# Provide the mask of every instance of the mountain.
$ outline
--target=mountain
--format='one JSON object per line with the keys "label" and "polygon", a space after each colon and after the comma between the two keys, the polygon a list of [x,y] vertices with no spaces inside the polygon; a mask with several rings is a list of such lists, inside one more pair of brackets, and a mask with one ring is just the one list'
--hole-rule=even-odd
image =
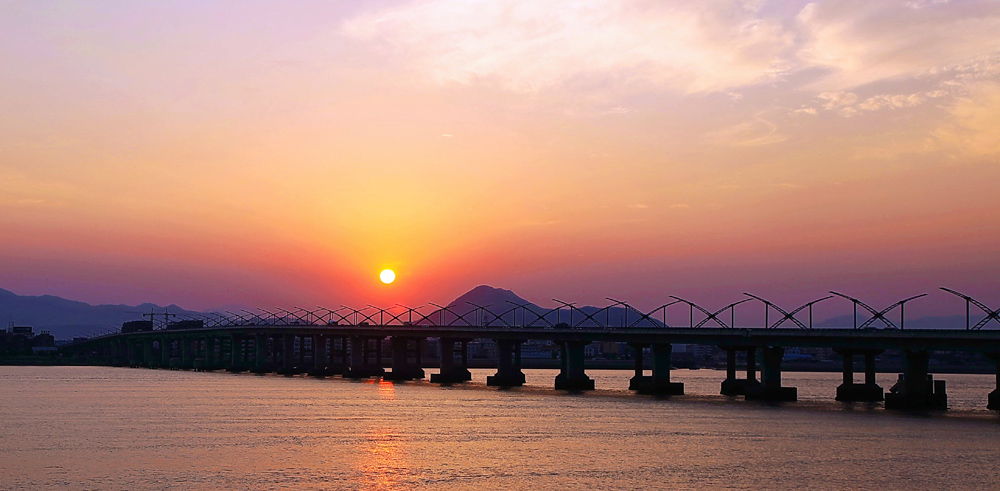
{"label": "mountain", "polygon": [[84,336],[88,333],[120,328],[125,321],[142,319],[142,313],[155,312],[162,313],[165,309],[171,313],[193,315],[197,313],[183,309],[175,305],[164,307],[149,303],[134,306],[122,305],[93,305],[49,295],[37,296],[22,296],[0,288],[0,321],[4,324],[1,328],[6,328],[9,321],[16,325],[33,327],[36,333],[46,329],[57,339],[70,339],[77,336]]}
{"label": "mountain", "polygon": [[[494,320],[494,315],[500,318],[509,325],[543,327],[563,322],[585,327],[597,327],[626,324],[638,327],[658,327],[664,324],[654,319],[640,321],[641,315],[633,310],[626,311],[624,307],[613,307],[609,309],[602,307],[582,306],[571,309],[567,307],[553,309],[541,307],[518,296],[512,291],[484,285],[480,285],[457,298],[447,305],[448,311],[441,314],[431,314],[431,320],[437,322],[455,322],[460,315],[469,322],[479,323],[490,322],[493,326],[502,325]],[[476,305],[485,307],[488,312],[481,311]]]}

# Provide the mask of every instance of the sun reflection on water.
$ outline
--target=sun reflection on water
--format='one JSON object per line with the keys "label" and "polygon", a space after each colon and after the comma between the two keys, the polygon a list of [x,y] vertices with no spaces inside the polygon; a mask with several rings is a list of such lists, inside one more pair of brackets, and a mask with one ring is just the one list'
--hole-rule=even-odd
{"label": "sun reflection on water", "polygon": [[396,490],[405,488],[402,478],[407,467],[404,457],[404,449],[402,436],[393,428],[387,427],[374,427],[360,443],[361,449],[361,459],[359,465],[361,473],[361,488],[375,490]]}
{"label": "sun reflection on water", "polygon": [[377,391],[381,398],[385,400],[395,400],[395,387],[392,381],[379,380],[377,384]]}

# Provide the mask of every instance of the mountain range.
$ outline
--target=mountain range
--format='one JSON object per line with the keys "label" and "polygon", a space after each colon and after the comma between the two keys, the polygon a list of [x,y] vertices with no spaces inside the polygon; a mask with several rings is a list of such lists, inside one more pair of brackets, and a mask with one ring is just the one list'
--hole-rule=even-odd
{"label": "mountain range", "polygon": [[[0,322],[8,322],[14,325],[34,327],[36,332],[47,330],[57,339],[66,339],[120,328],[123,322],[142,319],[142,315],[154,312],[162,315],[165,310],[183,317],[222,310],[214,309],[203,312],[184,309],[176,305],[162,306],[150,303],[135,305],[94,305],[50,295],[36,296],[22,296],[0,288]],[[486,307],[509,325],[531,324],[538,326],[572,321],[578,324],[587,315],[592,316],[585,325],[597,327],[608,324],[619,325],[626,321],[630,325],[641,319],[639,314],[621,307],[605,308],[589,306],[576,307],[571,313],[567,307],[557,310],[541,307],[520,297],[512,291],[481,284],[450,302],[446,311],[433,314],[430,308],[421,309],[422,314],[431,315],[434,322],[455,322],[460,316],[470,323],[481,323],[496,320],[478,307]],[[964,328],[965,316],[931,316],[906,320],[906,328]],[[816,323],[816,327],[845,327],[853,325],[853,319],[848,315],[831,318]],[[663,326],[662,320],[644,319],[638,326],[643,327]],[[981,319],[981,315],[972,319],[973,324]],[[878,321],[874,327],[883,328]]]}

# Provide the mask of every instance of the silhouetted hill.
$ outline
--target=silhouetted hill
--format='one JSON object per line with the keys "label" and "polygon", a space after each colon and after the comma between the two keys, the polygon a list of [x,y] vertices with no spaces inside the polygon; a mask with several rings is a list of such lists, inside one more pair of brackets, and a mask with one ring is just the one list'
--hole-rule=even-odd
{"label": "silhouetted hill", "polygon": [[[126,321],[141,319],[141,314],[153,310],[163,313],[164,307],[149,303],[134,306],[122,305],[94,305],[50,295],[36,296],[22,296],[0,288],[0,319],[5,329],[10,321],[21,326],[33,326],[36,333],[42,330],[48,330],[57,339],[70,339],[76,336],[85,336],[88,332],[120,328],[122,323]],[[174,305],[165,307],[171,312],[181,314],[195,314],[195,312],[186,310]]]}
{"label": "silhouetted hill", "polygon": [[[620,325],[626,321],[630,326],[640,320],[641,314],[634,311],[627,312],[623,307],[615,307],[606,310],[602,307],[585,306],[579,307],[572,312],[567,308],[554,309],[541,307],[517,295],[512,291],[484,285],[480,285],[457,298],[448,305],[450,311],[463,316],[470,322],[483,322],[483,317],[472,312],[477,309],[473,304],[485,307],[508,323],[514,325],[531,325],[541,327],[561,322],[570,323],[591,327],[600,327],[606,325]],[[653,327],[662,326],[662,322],[653,320],[642,320],[636,327]],[[456,317],[446,313],[443,318],[450,322],[454,322]],[[514,307],[522,304],[525,308]],[[593,318],[587,319],[587,314]],[[436,315],[433,320],[438,321]]]}

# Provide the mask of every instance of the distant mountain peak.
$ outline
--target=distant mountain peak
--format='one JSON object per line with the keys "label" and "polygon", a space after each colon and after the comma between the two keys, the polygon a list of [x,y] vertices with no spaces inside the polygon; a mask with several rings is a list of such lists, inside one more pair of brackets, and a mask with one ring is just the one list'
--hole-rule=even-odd
{"label": "distant mountain peak", "polygon": [[[126,321],[142,319],[142,312],[147,312],[151,309],[161,312],[163,307],[150,303],[145,303],[137,306],[121,305],[95,305],[51,295],[22,296],[0,288],[0,318],[3,322],[14,321],[20,325],[31,326],[39,330],[48,330],[58,339],[66,339],[86,334],[94,330],[105,330],[109,328],[116,328]],[[174,313],[196,314],[175,305],[171,305],[166,308]]]}
{"label": "distant mountain peak", "polygon": [[488,285],[479,285],[455,299],[452,303],[457,306],[467,306],[471,303],[483,306],[490,305],[498,308],[506,306],[511,302],[520,304],[531,303],[520,297],[511,290],[493,287]]}

